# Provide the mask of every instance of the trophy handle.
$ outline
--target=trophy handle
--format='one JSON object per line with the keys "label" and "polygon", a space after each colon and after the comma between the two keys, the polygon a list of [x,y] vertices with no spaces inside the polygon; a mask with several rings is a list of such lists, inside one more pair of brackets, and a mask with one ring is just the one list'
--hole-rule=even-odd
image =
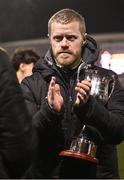
{"label": "trophy handle", "polygon": [[108,100],[110,98],[114,90],[115,86],[115,75],[112,75],[112,79],[113,81],[111,91],[108,97]]}
{"label": "trophy handle", "polygon": [[77,79],[76,77],[78,83],[80,80],[79,76],[80,78],[80,72],[81,68],[88,69],[91,65],[86,63],[82,58],[82,62],[79,66],[77,72]]}

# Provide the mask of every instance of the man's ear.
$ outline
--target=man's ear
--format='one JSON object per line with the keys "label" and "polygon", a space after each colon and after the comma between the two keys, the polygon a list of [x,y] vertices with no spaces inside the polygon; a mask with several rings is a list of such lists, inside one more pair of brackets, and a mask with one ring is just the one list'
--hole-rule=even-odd
{"label": "man's ear", "polygon": [[86,42],[87,38],[87,33],[86,33],[82,36],[84,37],[83,44],[83,46]]}
{"label": "man's ear", "polygon": [[48,33],[47,36],[49,40],[50,44],[51,42],[50,35]]}
{"label": "man's ear", "polygon": [[87,37],[87,33],[85,33],[84,35],[84,39],[86,42]]}
{"label": "man's ear", "polygon": [[19,67],[20,71],[24,72],[25,70],[25,64],[23,63],[21,63]]}

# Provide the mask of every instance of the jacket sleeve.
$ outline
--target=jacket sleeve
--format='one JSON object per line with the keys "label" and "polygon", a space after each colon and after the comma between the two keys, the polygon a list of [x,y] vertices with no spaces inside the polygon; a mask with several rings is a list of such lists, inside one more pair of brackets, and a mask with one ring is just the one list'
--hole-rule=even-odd
{"label": "jacket sleeve", "polygon": [[46,91],[43,90],[48,88],[44,88],[44,84],[41,79],[41,75],[40,74],[40,78],[37,78],[34,73],[33,76],[27,78],[22,81],[21,85],[26,103],[31,117],[32,117],[32,122],[33,128],[35,128],[37,133],[38,147],[38,151],[40,152],[40,156],[42,163],[42,165],[47,164],[46,170],[46,173],[50,171],[48,169],[52,169],[59,159],[58,155],[60,151],[64,148],[64,132],[61,126],[61,122],[63,118],[64,111],[62,108],[62,111],[58,113],[54,111],[54,110],[50,108],[45,97],[47,93],[47,89]]}
{"label": "jacket sleeve", "polygon": [[[34,147],[32,146],[33,140],[33,133],[31,125],[31,121],[25,104],[20,85],[19,85],[14,69],[13,69],[8,56],[4,53],[0,53],[0,106],[0,158],[1,162],[0,164],[3,163],[3,166],[6,172],[6,176],[8,176],[8,178],[20,178],[28,167],[30,163]],[[5,177],[0,177],[0,178],[4,178]]]}
{"label": "jacket sleeve", "polygon": [[[45,95],[42,95],[42,89],[39,84],[35,84],[35,83],[37,80],[33,77],[29,77],[27,78],[26,78],[22,81],[21,86],[23,93],[26,104],[31,117],[32,117],[32,122],[35,127],[36,128],[40,128],[43,133],[43,131],[45,132],[48,130],[57,129],[60,125],[62,123],[60,123],[64,113],[62,112],[64,111],[63,109],[59,112],[55,112],[54,110],[49,107],[47,99]],[[47,92],[43,93],[43,94],[47,94]],[[37,88],[37,92],[36,90]]]}
{"label": "jacket sleeve", "polygon": [[118,144],[123,141],[124,137],[124,89],[122,88],[118,79],[118,77],[116,77],[115,82],[115,87],[113,92],[105,107],[102,103],[101,103],[97,101],[94,97],[90,96],[89,100],[88,101],[84,106],[79,108],[80,109],[75,109],[76,112],[80,118],[83,117],[84,117],[85,121],[84,123],[92,126],[96,128],[101,134],[102,135],[105,142],[111,144]]}

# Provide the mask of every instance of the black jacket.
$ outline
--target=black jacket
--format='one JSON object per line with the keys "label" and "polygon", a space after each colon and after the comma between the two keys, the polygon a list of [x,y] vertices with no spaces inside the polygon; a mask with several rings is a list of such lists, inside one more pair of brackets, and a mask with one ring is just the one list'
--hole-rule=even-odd
{"label": "black jacket", "polygon": [[14,179],[18,179],[22,177],[29,166],[31,162],[34,146],[32,146],[33,140],[33,134],[32,127],[29,115],[25,104],[20,85],[16,77],[16,74],[13,68],[9,58],[7,54],[3,51],[0,50],[0,179],[6,179],[4,178]]}
{"label": "black jacket", "polygon": [[[33,125],[37,130],[39,141],[36,160],[34,164],[35,172],[34,178],[45,178],[56,177],[56,168],[61,164],[60,158],[58,155],[60,151],[66,148],[68,149],[70,145],[72,138],[77,136],[80,132],[84,123],[93,127],[99,131],[103,139],[98,140],[97,145],[98,143],[97,158],[99,159],[99,163],[97,169],[97,178],[118,178],[118,164],[117,159],[116,144],[118,144],[123,140],[124,136],[124,91],[121,86],[115,73],[109,70],[104,69],[93,65],[98,58],[98,51],[96,42],[90,37],[89,37],[85,46],[82,52],[82,57],[86,63],[91,64],[93,69],[98,69],[102,76],[106,75],[109,76],[115,75],[115,87],[113,92],[110,98],[105,106],[94,97],[90,96],[88,102],[83,106],[77,109],[73,105],[75,101],[75,89],[77,74],[77,69],[69,72],[60,69],[56,66],[52,56],[51,50],[48,51],[45,57],[38,62],[35,67],[33,75],[23,80],[21,85],[23,90],[24,95],[32,120]],[[53,75],[57,78],[57,82],[60,86],[62,95],[64,99],[64,106],[59,114],[55,112],[48,106],[46,97],[50,80]],[[81,70],[81,77],[84,73],[84,69]]]}

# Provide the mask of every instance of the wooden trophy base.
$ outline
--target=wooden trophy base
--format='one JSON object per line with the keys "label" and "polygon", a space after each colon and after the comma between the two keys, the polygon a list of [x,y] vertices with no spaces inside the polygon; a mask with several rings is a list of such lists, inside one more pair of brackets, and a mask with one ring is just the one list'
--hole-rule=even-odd
{"label": "wooden trophy base", "polygon": [[80,159],[92,162],[93,163],[94,163],[98,164],[98,160],[96,158],[84,153],[80,153],[74,152],[70,150],[64,150],[60,152],[59,155],[60,156],[67,157],[71,157]]}

